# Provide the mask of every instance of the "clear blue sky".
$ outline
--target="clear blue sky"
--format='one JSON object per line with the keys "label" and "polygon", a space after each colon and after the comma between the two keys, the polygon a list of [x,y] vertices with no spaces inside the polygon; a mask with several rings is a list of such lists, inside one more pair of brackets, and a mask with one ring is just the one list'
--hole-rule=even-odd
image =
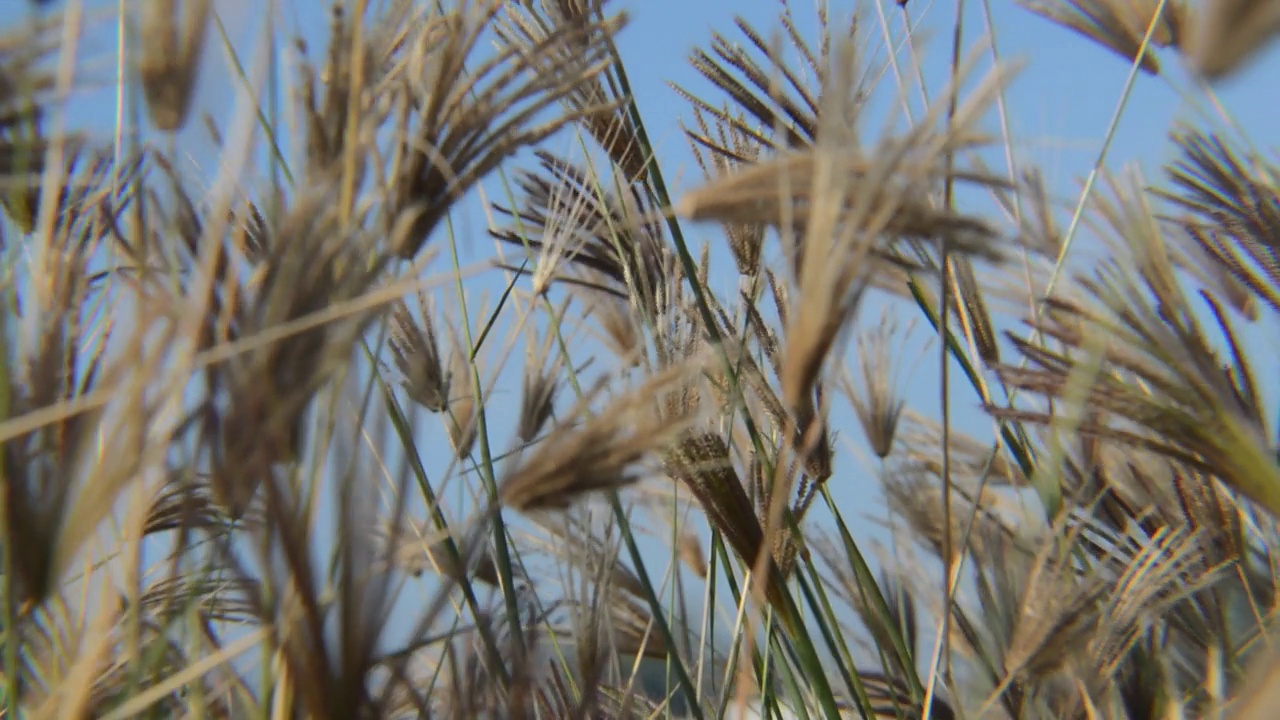
{"label": "clear blue sky", "polygon": [[[1095,158],[1126,79],[1128,64],[1107,50],[1008,1],[991,2],[997,46],[1003,59],[1021,58],[1029,63],[1006,95],[1019,160],[1040,166],[1057,195],[1073,199]],[[633,20],[620,39],[622,54],[651,136],[676,188],[689,188],[701,180],[677,121],[689,117],[685,105],[665,84],[672,80],[696,91],[708,89],[686,62],[692,48],[708,46],[713,29],[720,29],[733,40],[739,37],[730,20],[739,13],[759,29],[770,30],[781,5],[774,0],[614,0],[613,7],[627,9]],[[1193,111],[1163,79],[1139,76],[1106,162],[1111,169],[1133,160],[1143,164],[1151,181],[1171,151],[1166,132],[1174,119],[1193,117]],[[1280,101],[1271,89],[1280,70],[1280,47],[1272,47],[1237,77],[1219,88],[1222,103],[1261,148],[1279,145],[1274,126]],[[113,95],[115,27],[100,20],[93,24],[82,52],[87,69],[99,88],[81,91],[72,103],[75,124],[109,136],[115,111]],[[929,92],[936,95],[945,80],[955,4],[911,0],[909,12],[926,42],[920,47]],[[201,79],[198,109],[210,109],[218,118],[228,118],[235,101],[234,77],[223,62],[221,43],[215,32],[208,39],[209,59]],[[241,57],[251,64],[260,34],[263,0],[215,0]],[[325,1],[283,0],[281,16],[287,29],[310,40],[312,57],[321,58],[329,15]],[[215,173],[215,155],[196,122],[182,135],[180,147],[191,154],[192,170],[209,178]],[[938,405],[935,363],[921,364],[920,379],[909,384],[908,406],[934,415]],[[853,505],[863,505],[875,483],[859,477],[860,467],[845,465],[840,493]],[[464,258],[472,263],[492,255],[492,243],[483,237],[483,218],[470,218],[460,224],[475,241]],[[988,425],[973,409],[973,397],[957,394],[960,424],[982,437],[989,437]],[[966,49],[986,34],[982,2],[966,2]],[[856,4],[872,37],[876,63],[883,61],[883,41],[874,4]],[[0,5],[0,27],[12,28],[27,16],[26,2],[8,0]],[[902,13],[892,0],[881,3],[895,39],[902,37]],[[794,10],[803,27],[814,28],[813,2],[794,0]],[[835,419],[846,442],[860,439],[851,417]],[[496,298],[502,278],[497,274],[475,285]],[[713,227],[698,227],[693,234],[696,243],[716,241]],[[115,0],[87,1],[90,12],[112,10]],[[501,423],[493,438],[500,450],[509,436]],[[440,432],[427,446],[446,457]],[[1260,329],[1259,341],[1274,342],[1276,328]],[[1176,58],[1164,52],[1160,57],[1177,76]],[[851,3],[832,3],[836,16],[850,11]],[[909,87],[913,110],[919,111],[918,88]],[[504,399],[519,401],[508,382]],[[868,126],[874,130],[882,118],[874,116]]]}

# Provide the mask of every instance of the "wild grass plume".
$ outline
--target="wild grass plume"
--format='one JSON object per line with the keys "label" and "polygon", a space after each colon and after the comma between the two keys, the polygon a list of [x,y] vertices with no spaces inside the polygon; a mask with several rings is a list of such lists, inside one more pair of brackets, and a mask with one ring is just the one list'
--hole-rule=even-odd
{"label": "wild grass plume", "polygon": [[[1081,183],[1065,182],[1026,151],[1018,87],[1038,57],[998,52],[1006,29],[986,4],[855,3],[765,3],[718,17],[653,103],[644,44],[628,44],[654,6],[623,0],[404,0],[259,3],[253,14],[215,1],[66,2],[7,8],[0,34],[0,715],[4,718],[1008,718],[1271,718],[1276,712],[1280,492],[1274,328],[1280,313],[1280,169],[1272,137],[1250,137],[1225,88],[1269,62],[1280,11],[1274,0],[1029,0],[1009,10],[1046,33],[1076,37],[1116,110]],[[1113,133],[1132,113],[1168,150],[1158,164],[1116,163]],[[1187,112],[1166,119],[1128,104],[1136,86],[1179,96]],[[288,18],[326,10],[311,31]]]}

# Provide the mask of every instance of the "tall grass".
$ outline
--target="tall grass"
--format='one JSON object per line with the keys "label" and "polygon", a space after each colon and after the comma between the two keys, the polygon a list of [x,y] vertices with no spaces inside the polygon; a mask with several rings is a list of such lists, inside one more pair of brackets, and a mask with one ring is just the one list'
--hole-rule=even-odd
{"label": "tall grass", "polygon": [[[1112,126],[1079,195],[1061,201],[1034,168],[1013,166],[1004,93],[1019,75],[963,17],[943,20],[948,75],[926,82],[909,49],[879,58],[871,39],[890,35],[889,6],[849,17],[822,3],[810,19],[784,1],[772,27],[738,20],[689,55],[706,93],[673,85],[700,183],[678,196],[615,39],[629,30],[623,0],[404,0],[332,2],[326,42],[295,43],[276,27],[262,68],[240,58],[212,1],[134,0],[116,6],[123,105],[108,141],[64,109],[85,82],[78,50],[85,24],[102,21],[77,3],[36,10],[0,35],[0,229],[4,258],[0,380],[0,694],[4,717],[380,718],[384,717],[1263,718],[1274,715],[1272,628],[1280,606],[1280,472],[1266,384],[1277,364],[1262,336],[1280,313],[1280,165],[1246,141],[1210,125],[1164,127],[1177,151],[1155,181],[1108,163]],[[1025,7],[1116,52],[1129,66],[1115,120],[1141,73],[1215,106],[1214,84],[1248,62],[1280,28],[1271,0],[1028,0]],[[213,47],[229,55],[242,102],[224,117],[199,113],[197,78]],[[223,155],[210,177],[191,172],[177,137],[203,131]],[[872,133],[874,99],[919,93],[926,108]],[[941,406],[913,407],[906,388],[936,382]],[[892,547],[879,548],[862,528],[881,517]],[[852,489],[871,481],[884,502],[869,509]],[[955,398],[977,398],[989,438]]]}

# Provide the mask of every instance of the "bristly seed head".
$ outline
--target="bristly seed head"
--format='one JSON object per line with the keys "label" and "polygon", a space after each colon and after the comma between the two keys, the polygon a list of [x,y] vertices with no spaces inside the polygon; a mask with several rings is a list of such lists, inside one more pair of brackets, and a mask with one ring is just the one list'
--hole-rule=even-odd
{"label": "bristly seed head", "polygon": [[541,346],[536,345],[535,335],[531,332],[528,336],[529,348],[526,358],[520,409],[517,426],[517,436],[525,443],[533,442],[551,418],[557,393],[561,384],[560,372],[562,367],[559,359],[548,362],[553,336],[550,332]]}
{"label": "bristly seed head", "polygon": [[140,53],[138,67],[147,107],[157,128],[163,131],[175,131],[184,124],[189,112],[211,8],[211,0],[191,0],[183,3],[186,9],[179,29],[177,0],[144,0],[141,11]]}
{"label": "bristly seed head", "polygon": [[389,344],[394,361],[402,376],[402,386],[410,398],[429,411],[442,412],[447,409],[450,389],[450,374],[445,371],[432,315],[433,310],[425,295],[419,294],[419,306],[422,317],[421,325],[415,320],[404,303],[397,303],[392,310]]}
{"label": "bristly seed head", "polygon": [[588,404],[602,393],[605,385],[599,384],[585,397],[571,417],[578,418],[574,425],[560,425],[536,446],[531,455],[509,474],[500,488],[502,503],[521,511],[564,509],[586,493],[619,489],[638,480],[635,467],[650,454],[660,452],[676,439],[686,424],[688,418],[665,416],[658,411],[654,398],[692,371],[688,364],[654,374],[640,387],[611,399],[599,414],[588,413]]}
{"label": "bristly seed head", "polygon": [[862,388],[855,388],[846,376],[841,378],[843,389],[853,405],[857,418],[874,453],[881,459],[888,457],[892,450],[894,439],[905,403],[897,387],[903,369],[902,358],[895,357],[890,343],[896,329],[887,313],[874,331],[859,336],[857,352],[862,373]]}
{"label": "bristly seed head", "polygon": [[451,445],[459,458],[464,458],[470,454],[478,435],[478,409],[476,403],[476,385],[469,354],[458,336],[456,329],[450,325],[449,329],[451,341],[449,383],[450,391],[447,397],[447,406],[443,414],[443,418]]}

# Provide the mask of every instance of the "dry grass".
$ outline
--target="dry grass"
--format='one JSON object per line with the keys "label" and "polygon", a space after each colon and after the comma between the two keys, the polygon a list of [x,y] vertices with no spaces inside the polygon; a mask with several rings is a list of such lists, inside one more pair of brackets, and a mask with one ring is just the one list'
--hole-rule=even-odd
{"label": "dry grass", "polygon": [[[1170,128],[1174,156],[1158,181],[1102,167],[1069,221],[1036,171],[997,173],[987,163],[1010,143],[995,121],[1018,66],[955,46],[946,83],[910,121],[867,133],[869,109],[896,67],[869,51],[869,18],[834,18],[820,2],[813,34],[785,1],[772,29],[740,21],[689,57],[710,93],[676,87],[701,185],[673,199],[614,39],[627,27],[621,0],[483,0],[334,2],[319,58],[302,42],[280,95],[295,125],[252,107],[204,120],[224,156],[211,178],[195,175],[180,149],[202,107],[198,78],[216,37],[217,3],[144,0],[123,5],[139,41],[119,51],[134,109],[108,139],[63,107],[85,84],[77,4],[16,18],[0,37],[0,484],[0,717],[525,718],[705,717],[1066,718],[1269,717],[1277,666],[1270,633],[1280,606],[1280,466],[1275,448],[1274,352],[1256,342],[1280,313],[1280,168],[1271,157],[1206,125]],[[1275,1],[1036,0],[1028,7],[1168,83],[1173,59],[1197,74],[1196,94],[1248,62],[1279,28]],[[484,214],[495,254],[464,267],[459,244],[462,213]],[[1065,260],[1080,227],[1103,247],[1103,260],[1077,265]],[[949,404],[940,419],[912,406],[921,386],[938,380]],[[893,541],[873,570],[868,514]],[[959,422],[960,391],[983,412]],[[859,504],[873,483],[884,505]],[[716,238],[692,247],[695,228]]]}

